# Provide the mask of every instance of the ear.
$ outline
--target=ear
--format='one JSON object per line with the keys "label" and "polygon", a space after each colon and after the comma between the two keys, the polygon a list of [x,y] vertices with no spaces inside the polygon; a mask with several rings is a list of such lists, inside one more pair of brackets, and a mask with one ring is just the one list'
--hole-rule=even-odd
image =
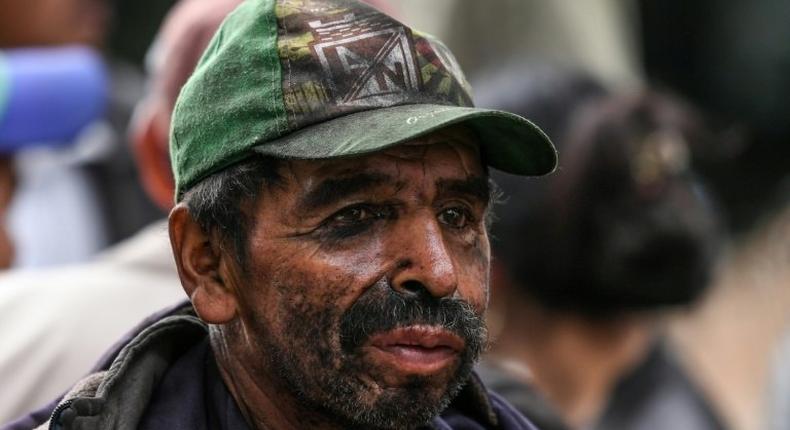
{"label": "ear", "polygon": [[174,182],[168,156],[168,126],[162,105],[150,100],[139,104],[135,111],[129,132],[129,137],[142,183],[150,198],[162,209],[168,210],[172,207],[174,190]]}
{"label": "ear", "polygon": [[199,317],[204,321],[211,324],[226,324],[235,318],[238,310],[237,306],[238,302],[235,289],[221,276],[220,265],[222,258],[220,248],[192,217],[184,203],[179,203],[172,210],[169,216],[169,231],[171,243],[183,289],[189,297]]}

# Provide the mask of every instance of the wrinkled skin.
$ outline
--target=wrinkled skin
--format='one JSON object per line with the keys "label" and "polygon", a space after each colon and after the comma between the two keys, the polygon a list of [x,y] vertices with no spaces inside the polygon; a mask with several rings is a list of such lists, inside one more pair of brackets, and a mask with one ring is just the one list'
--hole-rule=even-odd
{"label": "wrinkled skin", "polygon": [[[466,129],[455,128],[435,133],[408,144],[353,159],[287,162],[282,170],[283,183],[267,188],[253,209],[254,223],[250,231],[248,267],[242,271],[231,258],[214,256],[223,253],[218,245],[196,245],[197,255],[187,253],[192,227],[183,207],[176,207],[171,216],[171,234],[184,286],[201,318],[212,323],[211,340],[224,380],[250,423],[259,428],[319,428],[382,427],[405,428],[419,425],[439,413],[465,380],[486,339],[481,317],[487,305],[490,251],[484,222],[488,207],[486,177],[475,145]],[[340,322],[354,315],[375,324],[377,316],[361,310],[377,303],[384,310],[391,295],[416,296],[454,302],[469,313],[458,320],[467,327],[466,349],[444,366],[428,374],[411,374],[383,359],[364,338],[359,343],[343,344]],[[350,193],[324,193],[307,205],[305,199],[324,182],[360,174],[376,175],[377,180]]]}

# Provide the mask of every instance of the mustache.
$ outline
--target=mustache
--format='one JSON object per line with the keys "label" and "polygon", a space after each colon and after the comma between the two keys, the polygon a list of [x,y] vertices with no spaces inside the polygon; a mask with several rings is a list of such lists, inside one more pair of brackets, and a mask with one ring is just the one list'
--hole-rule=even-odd
{"label": "mustache", "polygon": [[465,342],[467,356],[478,357],[487,345],[487,329],[484,318],[475,312],[471,304],[461,299],[449,297],[436,298],[424,289],[412,294],[405,295],[399,293],[392,288],[387,280],[382,279],[368,289],[342,317],[340,324],[340,339],[342,349],[347,353],[351,353],[366,342],[374,334],[401,327],[415,325],[429,325],[443,328],[461,337]]}

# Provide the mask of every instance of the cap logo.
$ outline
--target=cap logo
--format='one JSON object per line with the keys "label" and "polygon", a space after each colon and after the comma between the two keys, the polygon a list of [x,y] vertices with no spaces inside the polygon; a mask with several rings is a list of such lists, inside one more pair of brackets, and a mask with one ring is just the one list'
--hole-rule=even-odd
{"label": "cap logo", "polygon": [[290,126],[296,128],[325,121],[331,118],[367,109],[418,103],[464,106],[472,106],[468,85],[451,53],[439,42],[429,36],[415,32],[396,20],[363,3],[346,0],[277,0],[276,12],[278,20],[278,51],[282,66],[283,86],[283,98]]}
{"label": "cap logo", "polygon": [[348,13],[334,20],[308,22],[315,41],[312,48],[328,77],[328,81],[338,105],[361,105],[381,103],[388,99],[399,99],[398,95],[406,92],[419,90],[419,84],[411,40],[404,27],[380,14],[364,14],[359,16],[355,13]]}

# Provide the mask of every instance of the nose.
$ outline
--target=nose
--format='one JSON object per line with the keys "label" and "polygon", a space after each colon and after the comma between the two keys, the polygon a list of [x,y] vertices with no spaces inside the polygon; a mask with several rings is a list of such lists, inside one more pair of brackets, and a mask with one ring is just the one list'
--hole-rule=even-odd
{"label": "nose", "polygon": [[392,244],[397,264],[391,282],[392,288],[402,295],[414,295],[427,293],[436,298],[452,296],[456,292],[458,279],[454,262],[445,242],[441,228],[432,213],[415,220],[404,220],[404,227],[395,233],[396,237]]}

